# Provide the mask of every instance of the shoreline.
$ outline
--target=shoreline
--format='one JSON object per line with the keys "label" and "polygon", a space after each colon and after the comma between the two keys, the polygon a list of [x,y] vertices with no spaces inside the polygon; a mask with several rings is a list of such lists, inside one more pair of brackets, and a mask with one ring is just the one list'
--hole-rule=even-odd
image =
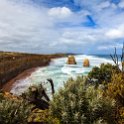
{"label": "shoreline", "polygon": [[[66,54],[49,54],[45,55],[43,54],[39,55],[22,53],[10,52],[11,53],[5,52],[0,52],[0,58],[2,55],[2,59],[3,58],[1,62],[0,61],[1,67],[0,82],[0,89],[7,92],[10,92],[14,84],[17,83],[17,80],[20,80],[25,78],[31,75],[36,69],[40,67],[44,67],[49,65],[52,59],[54,59],[64,57],[68,55]],[[6,60],[7,67],[6,65],[2,66],[3,65]],[[13,72],[12,70],[13,67]]]}
{"label": "shoreline", "polygon": [[2,90],[5,92],[10,92],[13,86],[13,85],[17,83],[16,81],[19,80],[23,79],[29,76],[35,71],[36,71],[36,69],[40,68],[38,67],[34,67],[29,69],[28,69],[24,71],[9,81],[4,85],[3,84]]}

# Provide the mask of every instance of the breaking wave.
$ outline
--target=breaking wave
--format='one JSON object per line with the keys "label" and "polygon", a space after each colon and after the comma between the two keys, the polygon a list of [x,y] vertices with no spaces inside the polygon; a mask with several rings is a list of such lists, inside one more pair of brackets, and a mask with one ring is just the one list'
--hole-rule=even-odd
{"label": "breaking wave", "polygon": [[[68,65],[66,64],[67,58],[65,58],[53,59],[49,66],[45,67],[39,68],[28,77],[24,79],[16,81],[15,85],[13,85],[13,87],[11,91],[14,94],[19,95],[23,92],[30,86],[35,84],[36,85],[41,84],[39,83],[44,82],[44,86],[45,84],[47,88],[48,87],[47,85],[49,84],[45,83],[48,78],[51,78],[53,80],[55,87],[55,89],[56,91],[64,85],[62,84],[66,81],[71,77],[76,78],[76,76],[81,75],[87,75],[89,71],[91,71],[94,66],[100,66],[101,63],[114,63],[108,58],[103,58],[95,56],[83,55],[76,55],[75,58],[77,62],[77,65]],[[83,67],[83,60],[86,58],[90,60],[90,67]],[[49,88],[48,89],[49,91]]]}

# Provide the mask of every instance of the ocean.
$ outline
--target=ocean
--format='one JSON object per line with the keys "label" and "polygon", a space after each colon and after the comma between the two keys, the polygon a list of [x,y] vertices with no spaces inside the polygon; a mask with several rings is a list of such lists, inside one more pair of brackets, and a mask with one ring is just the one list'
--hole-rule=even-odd
{"label": "ocean", "polygon": [[[67,60],[67,57],[54,59],[51,62],[49,66],[45,67],[43,67],[39,68],[28,77],[24,78],[26,79],[19,80],[16,82],[11,91],[13,94],[18,95],[19,95],[26,91],[28,88],[29,87],[33,85],[37,85],[41,83],[43,84],[43,85],[46,89],[48,94],[50,94],[50,86],[48,82],[47,83],[47,79],[52,79],[54,83],[55,91],[57,92],[59,88],[62,88],[64,84],[68,79],[68,78],[72,78],[71,77],[75,79],[78,76],[86,75],[91,71],[94,66],[100,66],[101,63],[109,63],[114,64],[110,57],[111,56],[105,55],[75,55],[75,57],[77,64],[75,65],[70,65],[66,64]],[[83,67],[83,61],[85,58],[89,59],[90,63],[90,67]]]}

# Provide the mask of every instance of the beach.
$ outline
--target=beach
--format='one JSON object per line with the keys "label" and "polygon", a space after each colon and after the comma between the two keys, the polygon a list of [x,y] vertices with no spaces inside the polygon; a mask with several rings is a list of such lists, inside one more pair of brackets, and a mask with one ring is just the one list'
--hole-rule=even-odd
{"label": "beach", "polygon": [[5,84],[2,89],[3,91],[10,92],[14,84],[17,83],[17,80],[24,79],[29,76],[31,75],[31,73],[35,71],[38,67],[36,68],[31,68],[24,71],[18,75],[17,76],[6,83]]}
{"label": "beach", "polygon": [[0,52],[0,58],[1,56],[0,65],[0,89],[4,90],[2,91],[7,91],[9,92],[13,86],[16,81],[17,84],[18,80],[25,79],[25,78],[30,76],[32,72],[33,72],[39,67],[43,67],[49,65],[49,64],[51,60],[51,59],[56,58],[62,57],[66,55],[64,54],[59,54],[43,55],[31,54],[11,52]]}

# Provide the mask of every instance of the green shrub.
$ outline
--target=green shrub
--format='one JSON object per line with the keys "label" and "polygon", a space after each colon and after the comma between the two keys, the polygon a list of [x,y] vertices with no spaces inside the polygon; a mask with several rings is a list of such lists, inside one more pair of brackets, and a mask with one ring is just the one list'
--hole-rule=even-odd
{"label": "green shrub", "polygon": [[28,117],[28,122],[31,123],[38,123],[51,124],[60,124],[60,123],[59,119],[55,118],[51,116],[49,110],[48,109],[44,110],[37,109],[33,110],[29,118]]}
{"label": "green shrub", "polygon": [[84,82],[81,77],[78,77],[76,81],[72,79],[68,80],[66,84],[64,85],[64,89],[61,89],[54,97],[52,102],[51,103],[51,108],[50,106],[51,112],[51,114],[55,117],[60,119],[62,124],[76,124],[87,123],[88,121],[88,117],[89,113],[88,108],[88,101],[85,97],[85,91]]}
{"label": "green shrub", "polygon": [[0,124],[20,124],[24,123],[22,124],[27,124],[27,119],[29,115],[31,112],[31,107],[26,101],[22,100],[18,100],[6,98],[2,99],[0,99]]}
{"label": "green shrub", "polygon": [[87,87],[86,92],[86,96],[88,99],[89,105],[90,115],[90,119],[92,123],[97,124],[97,123],[99,124],[103,123],[101,124],[107,124],[105,123],[110,124],[115,124],[114,118],[113,115],[115,112],[114,113],[115,108],[115,104],[114,100],[110,100],[103,96],[103,91],[101,87],[103,87],[99,85],[99,87],[97,89],[93,86],[91,86]]}
{"label": "green shrub", "polygon": [[[101,123],[106,124],[104,123],[110,124],[113,120],[112,114],[114,109],[114,105],[113,101],[110,101],[104,98],[102,94],[103,90],[99,87],[97,89],[93,86],[91,85],[87,85],[87,81],[86,78],[79,77],[75,80],[71,79],[67,81],[67,82],[64,86],[64,88],[59,91],[54,97],[50,107],[51,113],[53,116],[60,119],[62,124],[92,124]],[[114,122],[112,123],[114,124]]]}
{"label": "green shrub", "polygon": [[96,85],[98,83],[99,84],[106,83],[111,81],[111,78],[113,71],[117,72],[118,70],[119,69],[115,66],[108,63],[109,64],[101,64],[100,67],[94,67],[90,73],[89,71],[88,77],[91,81],[95,80]]}

